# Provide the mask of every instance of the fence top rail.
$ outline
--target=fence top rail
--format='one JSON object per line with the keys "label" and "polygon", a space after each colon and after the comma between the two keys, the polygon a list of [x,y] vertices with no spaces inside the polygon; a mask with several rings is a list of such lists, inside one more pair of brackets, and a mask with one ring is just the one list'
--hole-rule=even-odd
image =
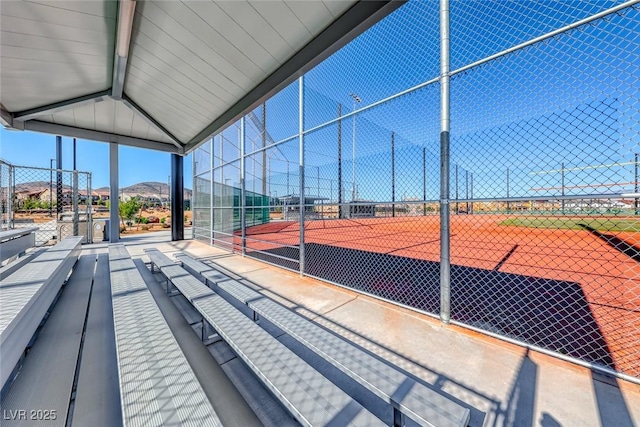
{"label": "fence top rail", "polygon": [[61,169],[41,167],[29,166],[17,165],[7,164],[14,169],[25,169],[34,170],[49,171],[65,173],[72,173],[85,174],[90,176],[92,172],[85,171],[73,170]]}

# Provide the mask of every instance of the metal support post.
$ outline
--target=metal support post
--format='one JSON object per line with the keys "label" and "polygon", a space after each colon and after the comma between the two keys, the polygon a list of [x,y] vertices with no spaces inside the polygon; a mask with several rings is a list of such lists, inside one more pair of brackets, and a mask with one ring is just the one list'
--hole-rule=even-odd
{"label": "metal support post", "polygon": [[440,197],[441,247],[440,256],[440,319],[445,324],[450,323],[450,294],[451,276],[450,253],[450,220],[449,197],[450,133],[450,93],[449,88],[450,78],[449,69],[450,65],[449,48],[450,37],[449,32],[449,0],[440,0],[440,33],[441,71],[440,75],[441,93],[441,121],[440,144],[440,158],[441,162],[440,169],[441,174]]}
{"label": "metal support post", "polygon": [[423,177],[423,202],[424,200],[423,207],[423,214],[425,217],[427,212],[426,197],[426,147],[422,147],[422,155]]}
{"label": "metal support post", "polygon": [[[470,180],[470,196],[473,201],[474,196],[473,191],[473,173],[471,173]],[[474,204],[475,203],[471,202],[471,209],[470,213],[473,214],[474,212]]]}
{"label": "metal support post", "polygon": [[119,191],[118,160],[118,144],[112,141],[109,145],[110,177],[110,190],[109,239],[110,243],[115,243],[119,241],[119,232],[120,228],[119,219],[119,199],[118,195]]}
{"label": "metal support post", "polygon": [[393,411],[393,427],[403,427],[406,425],[406,421],[405,416],[399,409],[394,406]]}
{"label": "metal support post", "polygon": [[565,202],[564,198],[565,194],[565,166],[564,161],[561,165],[561,194],[563,197],[561,201],[561,211],[564,216],[565,213]]}
{"label": "metal support post", "polygon": [[467,200],[465,210],[468,215],[469,212],[469,200],[468,202],[469,196],[469,175],[467,170],[465,170],[465,199]]}
{"label": "metal support post", "polygon": [[246,253],[246,174],[245,140],[245,117],[243,116],[240,120],[239,138],[240,148],[240,199],[241,243],[241,251],[243,257]]}
{"label": "metal support post", "polygon": [[[209,202],[210,214],[210,229],[209,231],[210,245],[214,246],[214,232],[215,228],[214,219],[214,202],[215,196],[214,192],[215,188],[214,181],[214,173],[213,169],[214,163],[214,145],[215,137],[212,137],[211,141],[210,160],[210,198]],[[195,159],[195,155],[191,157]],[[193,188],[195,189],[195,184]]]}
{"label": "metal support post", "polygon": [[[639,176],[639,154],[637,153],[635,154],[634,163],[634,190],[635,194],[639,194],[639,185],[640,183],[638,182]],[[637,197],[635,197],[634,204],[634,211],[635,215],[639,215],[640,213],[639,211],[640,209],[639,203],[640,199]]]}
{"label": "metal support post", "polygon": [[[343,209],[342,202],[343,204],[342,191],[343,186],[342,179],[342,120],[340,119],[337,124],[337,134],[338,168],[338,180],[337,184],[338,188],[338,217],[339,219],[343,218]],[[342,115],[342,105],[338,102],[338,117],[340,118]]]}
{"label": "metal support post", "polygon": [[6,226],[7,230],[12,228],[13,204],[15,189],[15,185],[11,185],[15,183],[15,168],[11,164],[8,168],[8,180],[7,197],[7,201]]}
{"label": "metal support post", "polygon": [[455,198],[456,202],[455,207],[455,214],[457,215],[459,211],[459,202],[458,204],[459,195],[458,166],[456,163],[455,168]]}
{"label": "metal support post", "polygon": [[87,176],[87,180],[88,194],[90,194],[90,201],[87,206],[87,213],[86,211],[87,219],[87,243],[93,243],[93,233],[92,210],[93,201],[92,194],[92,174],[89,172]]}
{"label": "metal support post", "polygon": [[54,166],[53,164],[55,160],[56,159],[50,159],[50,172],[49,193],[49,217],[52,217],[53,199],[53,170]]}
{"label": "metal support post", "polygon": [[299,225],[300,229],[299,236],[299,265],[300,275],[303,276],[305,269],[305,226],[304,222],[305,212],[305,179],[304,166],[305,162],[304,137],[304,76],[300,76],[298,81],[299,83],[299,188],[300,193],[299,206],[300,212]]}
{"label": "metal support post", "polygon": [[184,193],[183,164],[183,157],[176,154],[171,154],[171,229],[172,241],[184,240]]}
{"label": "metal support post", "polygon": [[395,217],[395,134],[392,130],[391,135],[391,176],[392,196],[391,201],[392,199],[392,217]]}
{"label": "metal support post", "polygon": [[62,202],[63,198],[62,187],[62,171],[61,173],[62,165],[62,136],[56,136],[56,170],[57,168],[56,177],[56,186],[57,202],[57,206],[56,213],[58,214],[56,220],[59,220],[59,214],[62,213],[62,208],[63,204]]}
{"label": "metal support post", "polygon": [[[507,168],[506,173],[506,197],[509,198],[510,196],[510,172],[509,168]],[[508,200],[506,203],[506,208],[507,212],[510,212],[510,203]]]}
{"label": "metal support post", "polygon": [[[79,235],[79,192],[78,185],[79,187],[77,168],[77,147],[76,138],[73,138],[73,194],[73,233],[74,237]],[[90,194],[87,194],[85,203],[87,203],[91,196]]]}
{"label": "metal support post", "polygon": [[79,221],[79,206],[78,176],[78,172],[74,168],[73,173],[73,177],[72,198],[73,220],[73,235],[78,237],[79,231],[78,223]]}
{"label": "metal support post", "polygon": [[262,195],[265,196],[267,195],[267,162],[266,139],[267,132],[266,129],[266,101],[262,106],[262,150]]}

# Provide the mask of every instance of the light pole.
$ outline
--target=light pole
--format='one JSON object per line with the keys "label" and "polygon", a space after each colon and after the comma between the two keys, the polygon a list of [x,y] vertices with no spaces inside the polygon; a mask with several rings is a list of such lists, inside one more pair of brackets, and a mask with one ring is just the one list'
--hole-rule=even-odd
{"label": "light pole", "polygon": [[[352,143],[352,201],[355,202],[357,194],[356,193],[356,131],[356,116],[354,113],[353,118]],[[357,111],[356,110],[356,104],[361,102],[360,97],[353,93],[350,94],[353,100],[353,112]]]}

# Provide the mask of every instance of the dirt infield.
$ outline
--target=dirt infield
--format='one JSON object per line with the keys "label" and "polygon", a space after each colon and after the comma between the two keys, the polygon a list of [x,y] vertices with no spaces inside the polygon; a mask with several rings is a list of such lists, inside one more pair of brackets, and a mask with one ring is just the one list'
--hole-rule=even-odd
{"label": "dirt infield", "polygon": [[[611,366],[630,375],[640,376],[640,266],[638,248],[640,233],[618,232],[597,233],[592,230],[542,229],[498,225],[513,215],[453,215],[451,221],[452,293],[452,316],[466,322],[511,335],[584,359]],[[430,311],[437,310],[437,265],[440,255],[439,216],[420,217],[372,218],[308,221],[305,227],[305,244],[309,245],[307,258],[310,274],[349,285],[366,281],[386,289],[372,289],[374,293]],[[247,229],[247,250],[275,254],[296,260],[300,225],[296,222],[273,222]],[[366,269],[352,282],[347,273],[333,277],[338,271],[350,269]],[[382,286],[373,278],[386,275],[396,275]],[[432,293],[429,301],[416,297],[418,293]],[[501,306],[492,306],[491,298],[501,300]],[[558,336],[557,342],[550,342],[547,336]],[[505,325],[505,317],[513,319],[509,325]],[[500,321],[495,320],[496,312],[501,312]],[[366,258],[366,253],[378,255],[374,258]],[[525,330],[540,328],[536,333]],[[515,318],[511,313],[521,310]]]}

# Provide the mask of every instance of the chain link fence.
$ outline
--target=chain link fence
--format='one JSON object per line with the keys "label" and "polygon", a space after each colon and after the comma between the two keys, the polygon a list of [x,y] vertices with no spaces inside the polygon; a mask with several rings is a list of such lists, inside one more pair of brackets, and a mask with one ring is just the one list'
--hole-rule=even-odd
{"label": "chain link fence", "polygon": [[[37,227],[36,236],[36,246],[51,245],[68,236],[84,236],[83,243],[91,243],[93,239],[93,206],[101,203],[100,197],[92,192],[91,183],[91,174],[86,172],[18,166],[0,160],[0,175],[2,206],[2,229],[32,227]],[[99,231],[103,229],[103,224],[98,224]]]}
{"label": "chain link fence", "polygon": [[[636,380],[640,379],[640,241],[639,177],[640,129],[640,8],[632,2],[483,2],[451,1],[450,16],[450,151],[441,150],[441,91],[438,2],[409,2],[197,150],[194,156],[194,235],[196,239],[437,316],[447,309],[441,305],[441,283],[449,283],[451,321]],[[443,230],[441,218],[449,218],[450,229]],[[442,266],[442,253],[451,263]]]}

